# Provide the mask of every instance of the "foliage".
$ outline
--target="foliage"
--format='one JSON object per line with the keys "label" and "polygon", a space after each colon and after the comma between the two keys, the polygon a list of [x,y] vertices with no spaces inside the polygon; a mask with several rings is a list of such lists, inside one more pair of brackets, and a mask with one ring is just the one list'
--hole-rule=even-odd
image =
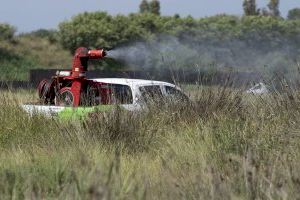
{"label": "foliage", "polygon": [[88,13],[80,14],[76,16],[70,21],[64,22],[59,25],[62,45],[69,50],[73,51],[79,46],[97,47],[101,47],[112,48],[124,43],[131,41],[138,40],[142,38],[147,38],[153,34],[159,32],[159,17],[149,13],[143,14],[132,14],[127,17],[120,15],[114,17],[107,14],[103,12],[97,12],[93,13]]}
{"label": "foliage", "polygon": [[97,47],[103,47],[110,48],[114,46],[117,42],[121,42],[126,40],[130,33],[126,27],[130,26],[128,17],[122,16],[116,16],[115,18],[111,16],[106,13],[100,12],[96,12],[94,13],[86,13],[80,14],[74,17],[71,22],[65,22],[60,24],[60,33],[62,45],[69,50],[74,51],[78,46]]}
{"label": "foliage", "polygon": [[150,13],[157,15],[160,15],[160,2],[157,0],[152,0],[151,2],[150,0],[149,7]]}
{"label": "foliage", "polygon": [[145,13],[149,12],[149,4],[147,0],[142,0],[139,7],[140,9],[140,13]]}
{"label": "foliage", "polygon": [[288,19],[291,20],[300,20],[300,8],[293,8],[295,9],[291,9],[288,14]]}
{"label": "foliage", "polygon": [[[192,40],[198,43],[209,40],[214,42],[218,42],[226,40],[241,39],[252,40],[254,43],[264,41],[275,41],[281,44],[287,41],[299,42],[298,36],[300,31],[295,24],[300,22],[290,22],[282,19],[260,16],[252,16],[240,18],[234,16],[222,15],[204,18],[198,20],[191,17],[182,18],[174,17],[162,17],[151,14],[132,14],[127,17],[118,15],[114,17],[102,12],[96,12],[94,13],[86,13],[75,16],[71,21],[67,21],[60,24],[60,32],[62,45],[66,48],[73,52],[77,46],[104,47],[113,48],[133,41],[148,40],[158,35],[163,34],[173,35],[182,40],[193,37]],[[251,35],[257,35],[260,37],[251,37]]]}
{"label": "foliage", "polygon": [[244,0],[243,5],[244,10],[244,14],[247,16],[257,15],[258,14],[256,6],[256,0]]}
{"label": "foliage", "polygon": [[10,25],[8,24],[0,24],[0,41],[3,40],[7,40],[11,41],[13,38],[16,31],[16,29]]}
{"label": "foliage", "polygon": [[157,0],[152,0],[149,2],[146,0],[142,0],[140,4],[140,13],[151,13],[155,15],[160,15],[160,2]]}
{"label": "foliage", "polygon": [[53,43],[57,43],[59,40],[58,31],[56,30],[40,29],[39,30],[33,31],[29,33],[24,33],[20,35],[23,36],[28,36],[32,37],[43,38],[49,40],[49,42]]}
{"label": "foliage", "polygon": [[268,5],[269,11],[270,9],[270,14],[273,16],[278,17],[280,16],[279,5],[280,1],[278,0],[270,0],[270,1]]}

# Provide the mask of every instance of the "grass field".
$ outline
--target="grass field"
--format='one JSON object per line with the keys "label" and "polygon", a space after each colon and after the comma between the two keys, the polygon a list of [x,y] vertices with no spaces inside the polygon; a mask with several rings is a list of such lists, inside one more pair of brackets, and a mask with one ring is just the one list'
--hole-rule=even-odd
{"label": "grass field", "polygon": [[274,93],[264,96],[256,97],[225,87],[213,88],[198,86],[191,90],[196,105],[151,109],[148,113],[134,114],[118,110],[112,113],[100,114],[93,119],[65,122],[38,116],[30,117],[19,108],[20,103],[34,100],[34,91],[1,91],[0,100],[0,199],[198,199],[300,199],[300,95],[295,91],[288,90],[278,94]]}

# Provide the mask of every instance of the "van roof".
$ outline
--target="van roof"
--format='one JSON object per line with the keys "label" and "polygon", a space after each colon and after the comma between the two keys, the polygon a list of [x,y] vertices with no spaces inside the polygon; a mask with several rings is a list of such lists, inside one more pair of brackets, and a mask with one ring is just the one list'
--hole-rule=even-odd
{"label": "van roof", "polygon": [[130,85],[167,85],[173,87],[175,87],[175,85],[170,83],[159,81],[150,80],[136,79],[118,78],[99,78],[95,79],[89,79],[95,81],[95,82],[99,82],[111,84],[115,84]]}

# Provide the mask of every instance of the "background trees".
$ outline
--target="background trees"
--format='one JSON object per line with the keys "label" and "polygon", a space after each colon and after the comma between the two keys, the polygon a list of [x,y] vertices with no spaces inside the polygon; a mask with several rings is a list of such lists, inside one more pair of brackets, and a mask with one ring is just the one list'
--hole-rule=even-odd
{"label": "background trees", "polygon": [[288,19],[293,20],[295,20],[300,19],[300,8],[295,8],[291,10],[290,10],[288,14]]}
{"label": "background trees", "polygon": [[292,40],[297,43],[299,39],[298,35],[300,31],[294,23],[283,19],[274,18],[270,16],[252,16],[240,18],[228,15],[221,15],[199,19],[195,19],[189,16],[184,18],[176,17],[168,17],[158,16],[151,13],[138,14],[112,16],[104,12],[93,12],[80,14],[72,18],[72,20],[63,22],[59,25],[59,31],[60,41],[63,46],[71,51],[75,49],[79,46],[102,47],[112,48],[124,45],[129,42],[150,40],[160,35],[169,35],[177,37],[181,40],[188,38],[199,42],[208,41],[214,41],[219,42],[224,40],[241,39],[254,41],[254,43],[259,42],[271,43],[276,46],[281,45],[288,40]]}
{"label": "background trees", "polygon": [[270,0],[270,1],[267,6],[267,8],[264,7],[262,8],[257,9],[256,0],[244,0],[243,3],[244,15],[247,16],[261,15],[266,16],[280,17],[280,12],[279,8],[280,0]]}
{"label": "background trees", "polygon": [[0,24],[0,40],[12,40],[14,36],[16,30],[15,28],[8,24]]}
{"label": "background trees", "polygon": [[270,15],[273,16],[278,17],[280,16],[279,5],[279,0],[270,0],[270,3],[269,1],[268,7],[270,11]]}
{"label": "background trees", "polygon": [[142,0],[142,2],[141,2],[139,7],[140,9],[140,13],[145,13],[149,12],[149,5],[147,0]]}
{"label": "background trees", "polygon": [[256,6],[256,0],[244,0],[243,4],[244,14],[247,16],[256,15],[258,14]]}
{"label": "background trees", "polygon": [[140,9],[140,13],[151,13],[156,15],[160,15],[160,2],[157,0],[152,0],[149,2],[146,0],[142,0],[139,7]]}
{"label": "background trees", "polygon": [[151,13],[156,15],[160,15],[160,2],[157,0],[152,0],[149,4],[150,11]]}

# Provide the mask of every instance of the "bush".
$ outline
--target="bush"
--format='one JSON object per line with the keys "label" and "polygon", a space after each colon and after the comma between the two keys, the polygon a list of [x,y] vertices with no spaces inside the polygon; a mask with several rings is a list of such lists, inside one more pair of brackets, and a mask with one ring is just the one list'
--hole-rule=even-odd
{"label": "bush", "polygon": [[0,40],[6,40],[11,41],[14,37],[14,33],[15,35],[16,30],[15,28],[8,24],[0,24]]}

